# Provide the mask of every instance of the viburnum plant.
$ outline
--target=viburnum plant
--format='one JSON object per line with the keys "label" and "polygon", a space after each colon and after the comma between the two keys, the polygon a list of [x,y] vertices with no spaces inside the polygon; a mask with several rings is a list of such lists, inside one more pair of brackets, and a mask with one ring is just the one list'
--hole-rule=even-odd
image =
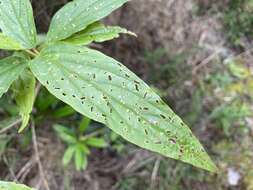
{"label": "viburnum plant", "polygon": [[101,42],[118,37],[120,33],[134,34],[121,27],[105,26],[98,21],[103,18],[129,0],[75,0],[68,3],[54,15],[46,39],[43,43],[38,40],[33,15],[32,7],[29,0],[0,0],[0,42],[0,49],[16,51],[10,57],[0,60],[0,97],[11,87],[23,121],[20,132],[28,125],[30,115],[36,95],[35,90],[37,81],[47,88],[50,93],[72,107],[78,112],[96,121],[104,124],[127,140],[139,146],[171,158],[177,159],[209,171],[215,171],[216,167],[197,139],[186,125],[164,102],[150,87],[122,64],[98,51],[87,47],[92,42]]}

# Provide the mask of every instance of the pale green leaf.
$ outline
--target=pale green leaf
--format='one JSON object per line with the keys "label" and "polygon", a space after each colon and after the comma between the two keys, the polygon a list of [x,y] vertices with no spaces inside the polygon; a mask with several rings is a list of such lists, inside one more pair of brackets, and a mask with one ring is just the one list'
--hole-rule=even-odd
{"label": "pale green leaf", "polygon": [[77,140],[75,136],[75,133],[70,129],[64,126],[57,124],[53,126],[54,129],[57,133],[60,138],[65,142],[69,144],[74,144],[78,141]]}
{"label": "pale green leaf", "polygon": [[22,49],[22,47],[19,43],[7,36],[2,33],[0,33],[0,49],[11,50],[18,50]]}
{"label": "pale green leaf", "polygon": [[19,130],[19,132],[22,132],[28,124],[29,123],[30,115],[30,114],[32,111],[35,98],[35,88],[36,82],[35,78],[32,73],[28,70],[24,70],[24,71],[17,80],[13,83],[12,90],[13,90],[16,102],[19,108],[19,112],[21,117],[22,117],[22,125]]}
{"label": "pale green leaf", "polygon": [[8,182],[0,181],[0,190],[36,190],[32,188],[31,188],[21,184],[17,184],[13,182]]}
{"label": "pale green leaf", "polygon": [[71,107],[67,105],[65,106],[64,106],[56,110],[53,114],[54,117],[58,118],[62,118],[70,116],[76,113],[76,111]]}
{"label": "pale green leaf", "polygon": [[161,99],[151,88],[119,62],[97,51],[83,47],[58,43],[43,50],[40,55],[30,65],[33,72],[42,84],[53,94],[58,98],[70,105],[77,111],[94,120],[105,124],[113,130],[131,142],[142,147],[159,153],[163,155],[189,163],[195,166],[203,168],[207,170],[214,171],[216,168],[198,140],[194,136],[186,125],[182,121]]}
{"label": "pale green leaf", "polygon": [[83,153],[82,148],[78,145],[77,144],[75,151],[75,162],[76,170],[78,170],[78,171],[82,169],[83,169],[85,162],[85,155]]}
{"label": "pale green leaf", "polygon": [[63,158],[63,160],[62,161],[64,166],[67,166],[70,162],[75,152],[75,146],[71,145],[73,146],[69,146],[65,152]]}
{"label": "pale green leaf", "polygon": [[135,34],[123,28],[116,26],[105,26],[102,24],[98,22],[97,22],[90,25],[85,29],[73,35],[69,38],[65,40],[64,41],[68,43],[79,45],[86,45],[94,41],[95,42],[102,42],[114,39],[119,37],[119,34],[128,34],[136,36]]}
{"label": "pale green leaf", "polygon": [[79,131],[82,133],[88,128],[91,122],[90,118],[84,116],[79,126]]}
{"label": "pale green leaf", "polygon": [[56,13],[53,18],[50,27],[48,34],[48,41],[55,41],[65,39],[69,37],[75,33],[80,31],[84,29],[89,25],[103,18],[109,14],[113,11],[121,6],[129,0],[75,0],[67,4]]}
{"label": "pale green leaf", "polygon": [[36,30],[33,16],[33,12],[30,0],[0,0],[0,28],[4,34],[8,36],[20,44],[23,48],[24,49],[29,49],[33,48],[36,44]]}
{"label": "pale green leaf", "polygon": [[88,138],[85,142],[87,145],[98,148],[103,148],[107,146],[107,144],[104,139],[100,138],[91,137],[93,138]]}
{"label": "pale green leaf", "polygon": [[85,155],[89,155],[90,154],[90,150],[89,149],[85,144],[81,143],[78,144],[78,145],[80,149],[81,151],[82,149],[82,151]]}
{"label": "pale green leaf", "polygon": [[0,60],[0,99],[4,93],[7,92],[7,91],[12,83],[16,80],[23,71],[27,65],[26,62],[26,60],[20,57],[10,56],[12,57],[10,57]]}

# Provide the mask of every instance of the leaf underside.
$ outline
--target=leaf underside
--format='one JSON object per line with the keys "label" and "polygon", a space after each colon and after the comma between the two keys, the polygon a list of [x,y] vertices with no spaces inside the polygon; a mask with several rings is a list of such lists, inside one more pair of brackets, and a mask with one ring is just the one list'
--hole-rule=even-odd
{"label": "leaf underside", "polygon": [[27,187],[27,186],[21,184],[17,184],[12,182],[6,182],[0,181],[0,190],[35,190],[35,189]]}
{"label": "leaf underside", "polygon": [[63,41],[65,42],[78,45],[87,45],[94,41],[95,42],[102,42],[114,39],[119,37],[119,34],[129,34],[135,36],[136,36],[134,33],[129,31],[124,28],[123,28],[116,26],[105,26],[102,24],[98,22],[97,22],[90,25],[85,29],[73,35],[69,38]]}
{"label": "leaf underside", "polygon": [[119,62],[97,51],[83,47],[61,43],[57,43],[42,50],[41,55],[31,62],[30,67],[33,73],[48,90],[58,98],[70,105],[77,111],[94,120],[105,124],[117,133],[129,141],[139,146],[162,154],[163,155],[186,162],[198,167],[211,171],[216,170],[215,166],[199,142],[193,135],[190,130],[174,112],[163,102],[159,96],[140,79]]}
{"label": "leaf underside", "polygon": [[30,0],[0,0],[0,28],[4,34],[8,36],[20,44],[23,48],[24,49],[29,49],[33,48],[36,44],[36,30],[34,21],[33,16],[33,12]]}
{"label": "leaf underside", "polygon": [[65,39],[69,37],[75,33],[80,31],[84,29],[89,25],[103,18],[121,6],[129,0],[109,0],[111,1],[105,0],[76,0],[67,4],[56,13],[52,19],[51,23],[47,37],[48,37],[48,41],[57,41]]}
{"label": "leaf underside", "polygon": [[0,61],[0,99],[4,93],[7,92],[10,86],[19,76],[23,71],[27,65],[25,59],[19,57],[12,56],[1,60]]}

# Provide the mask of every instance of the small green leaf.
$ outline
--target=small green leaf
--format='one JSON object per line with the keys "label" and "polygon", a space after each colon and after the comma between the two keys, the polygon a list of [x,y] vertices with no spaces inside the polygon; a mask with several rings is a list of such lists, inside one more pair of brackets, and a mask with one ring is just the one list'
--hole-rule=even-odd
{"label": "small green leaf", "polygon": [[86,0],[88,1],[80,0],[75,0],[67,4],[56,13],[53,18],[50,27],[48,34],[48,41],[57,41],[65,39],[69,37],[75,33],[80,31],[84,29],[89,25],[105,17],[128,1],[129,0]]}
{"label": "small green leaf", "polygon": [[0,181],[0,190],[36,190],[32,188],[31,188],[21,184],[17,184],[13,182],[8,182]]}
{"label": "small green leaf", "polygon": [[85,142],[87,145],[98,148],[103,148],[107,146],[107,144],[104,139],[100,138],[91,137],[93,138],[88,138]]}
{"label": "small green leaf", "polygon": [[78,141],[77,140],[75,136],[75,133],[73,131],[66,127],[58,124],[57,124],[53,126],[54,129],[62,140],[67,143],[70,144],[74,144]]}
{"label": "small green leaf", "polygon": [[0,28],[5,35],[8,36],[20,44],[23,48],[24,49],[29,49],[33,48],[36,44],[36,30],[33,16],[33,12],[30,0],[1,0],[0,3]]}
{"label": "small green leaf", "polygon": [[55,124],[53,127],[57,133],[64,133],[71,134],[73,137],[75,135],[73,131],[74,130],[72,130],[69,128],[65,126],[59,124]]}
{"label": "small green leaf", "polygon": [[91,122],[91,120],[87,117],[84,116],[79,126],[79,132],[82,133],[85,131],[86,131],[86,130],[89,126]]}
{"label": "small green leaf", "polygon": [[17,80],[13,83],[12,90],[13,90],[16,102],[19,108],[19,112],[22,118],[22,125],[19,130],[19,132],[22,132],[28,124],[29,122],[30,117],[30,113],[32,112],[35,96],[35,88],[36,82],[35,78],[32,73],[28,70],[24,70],[23,72]]}
{"label": "small green leaf", "polygon": [[79,146],[81,150],[82,150],[85,155],[89,155],[90,154],[90,150],[89,149],[85,144],[79,143]]}
{"label": "small green leaf", "polygon": [[65,152],[63,158],[63,160],[62,161],[64,166],[67,166],[70,162],[75,152],[75,146],[71,145],[73,146],[69,146]]}
{"label": "small green leaf", "polygon": [[110,134],[110,139],[113,143],[114,142],[119,139],[120,136],[116,133],[112,131]]}
{"label": "small green leaf", "polygon": [[4,93],[7,92],[12,83],[15,81],[24,70],[27,65],[26,62],[26,60],[20,57],[16,57],[13,56],[0,60],[0,99]]}
{"label": "small green leaf", "polygon": [[76,170],[81,171],[79,170],[83,169],[84,164],[85,162],[84,157],[85,157],[81,148],[79,145],[77,145],[75,151],[75,162]]}
{"label": "small green leaf", "polygon": [[76,111],[71,107],[67,105],[65,106],[64,106],[56,110],[53,114],[54,117],[61,118],[70,116],[76,113]]}
{"label": "small green leaf", "polygon": [[186,162],[198,167],[211,171],[217,170],[215,166],[197,139],[183,122],[161,99],[150,87],[120,63],[111,58],[106,56],[100,52],[83,47],[61,43],[58,43],[44,49],[38,57],[31,62],[30,66],[33,73],[48,90],[58,98],[70,105],[77,111],[94,120],[105,124],[113,130],[131,142],[142,147],[159,153],[166,156]]}
{"label": "small green leaf", "polygon": [[123,33],[128,34],[136,36],[136,34],[125,29],[117,26],[105,26],[102,24],[98,22],[97,22],[90,25],[85,29],[73,35],[69,38],[65,40],[64,41],[68,43],[79,45],[85,45],[89,44],[94,41],[95,42],[102,42],[114,39],[114,38],[118,38],[120,33],[125,34]]}
{"label": "small green leaf", "polygon": [[38,110],[38,111],[47,113],[52,114],[50,113],[49,112],[49,108],[50,110],[51,106],[53,107],[60,101],[52,95],[53,94],[48,93],[48,91],[44,89],[41,89],[39,94],[38,95],[36,99],[35,106]]}
{"label": "small green leaf", "polygon": [[22,49],[22,46],[20,44],[9,37],[5,35],[2,33],[0,33],[0,49],[11,50],[18,50]]}

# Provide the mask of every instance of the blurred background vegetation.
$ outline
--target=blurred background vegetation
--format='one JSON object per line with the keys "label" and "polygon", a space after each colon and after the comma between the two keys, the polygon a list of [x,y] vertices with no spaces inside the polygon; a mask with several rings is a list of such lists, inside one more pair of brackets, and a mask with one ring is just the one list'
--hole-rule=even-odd
{"label": "blurred background vegetation", "polygon": [[[39,154],[46,182],[52,190],[178,190],[253,190],[253,59],[252,55],[253,25],[253,0],[133,0],[104,20],[105,23],[123,26],[137,33],[138,38],[123,36],[119,39],[101,44],[92,44],[92,46],[110,55],[123,63],[154,88],[163,98],[188,124],[206,148],[219,168],[219,174],[212,174],[179,162],[171,160],[141,149],[125,141],[120,137],[103,126],[79,115],[70,107],[57,100],[42,88],[35,105],[33,112],[33,123],[36,129]],[[19,120],[17,110],[10,94],[6,94],[0,101],[0,179],[15,180],[41,189],[45,189],[43,178],[38,171],[37,160],[34,150],[33,132],[31,128],[18,135],[16,129],[6,130],[6,126],[14,126]],[[37,25],[40,33],[46,32],[52,16],[68,0],[33,0]],[[71,160],[71,147],[81,151]],[[85,171],[79,166],[87,162]]]}

